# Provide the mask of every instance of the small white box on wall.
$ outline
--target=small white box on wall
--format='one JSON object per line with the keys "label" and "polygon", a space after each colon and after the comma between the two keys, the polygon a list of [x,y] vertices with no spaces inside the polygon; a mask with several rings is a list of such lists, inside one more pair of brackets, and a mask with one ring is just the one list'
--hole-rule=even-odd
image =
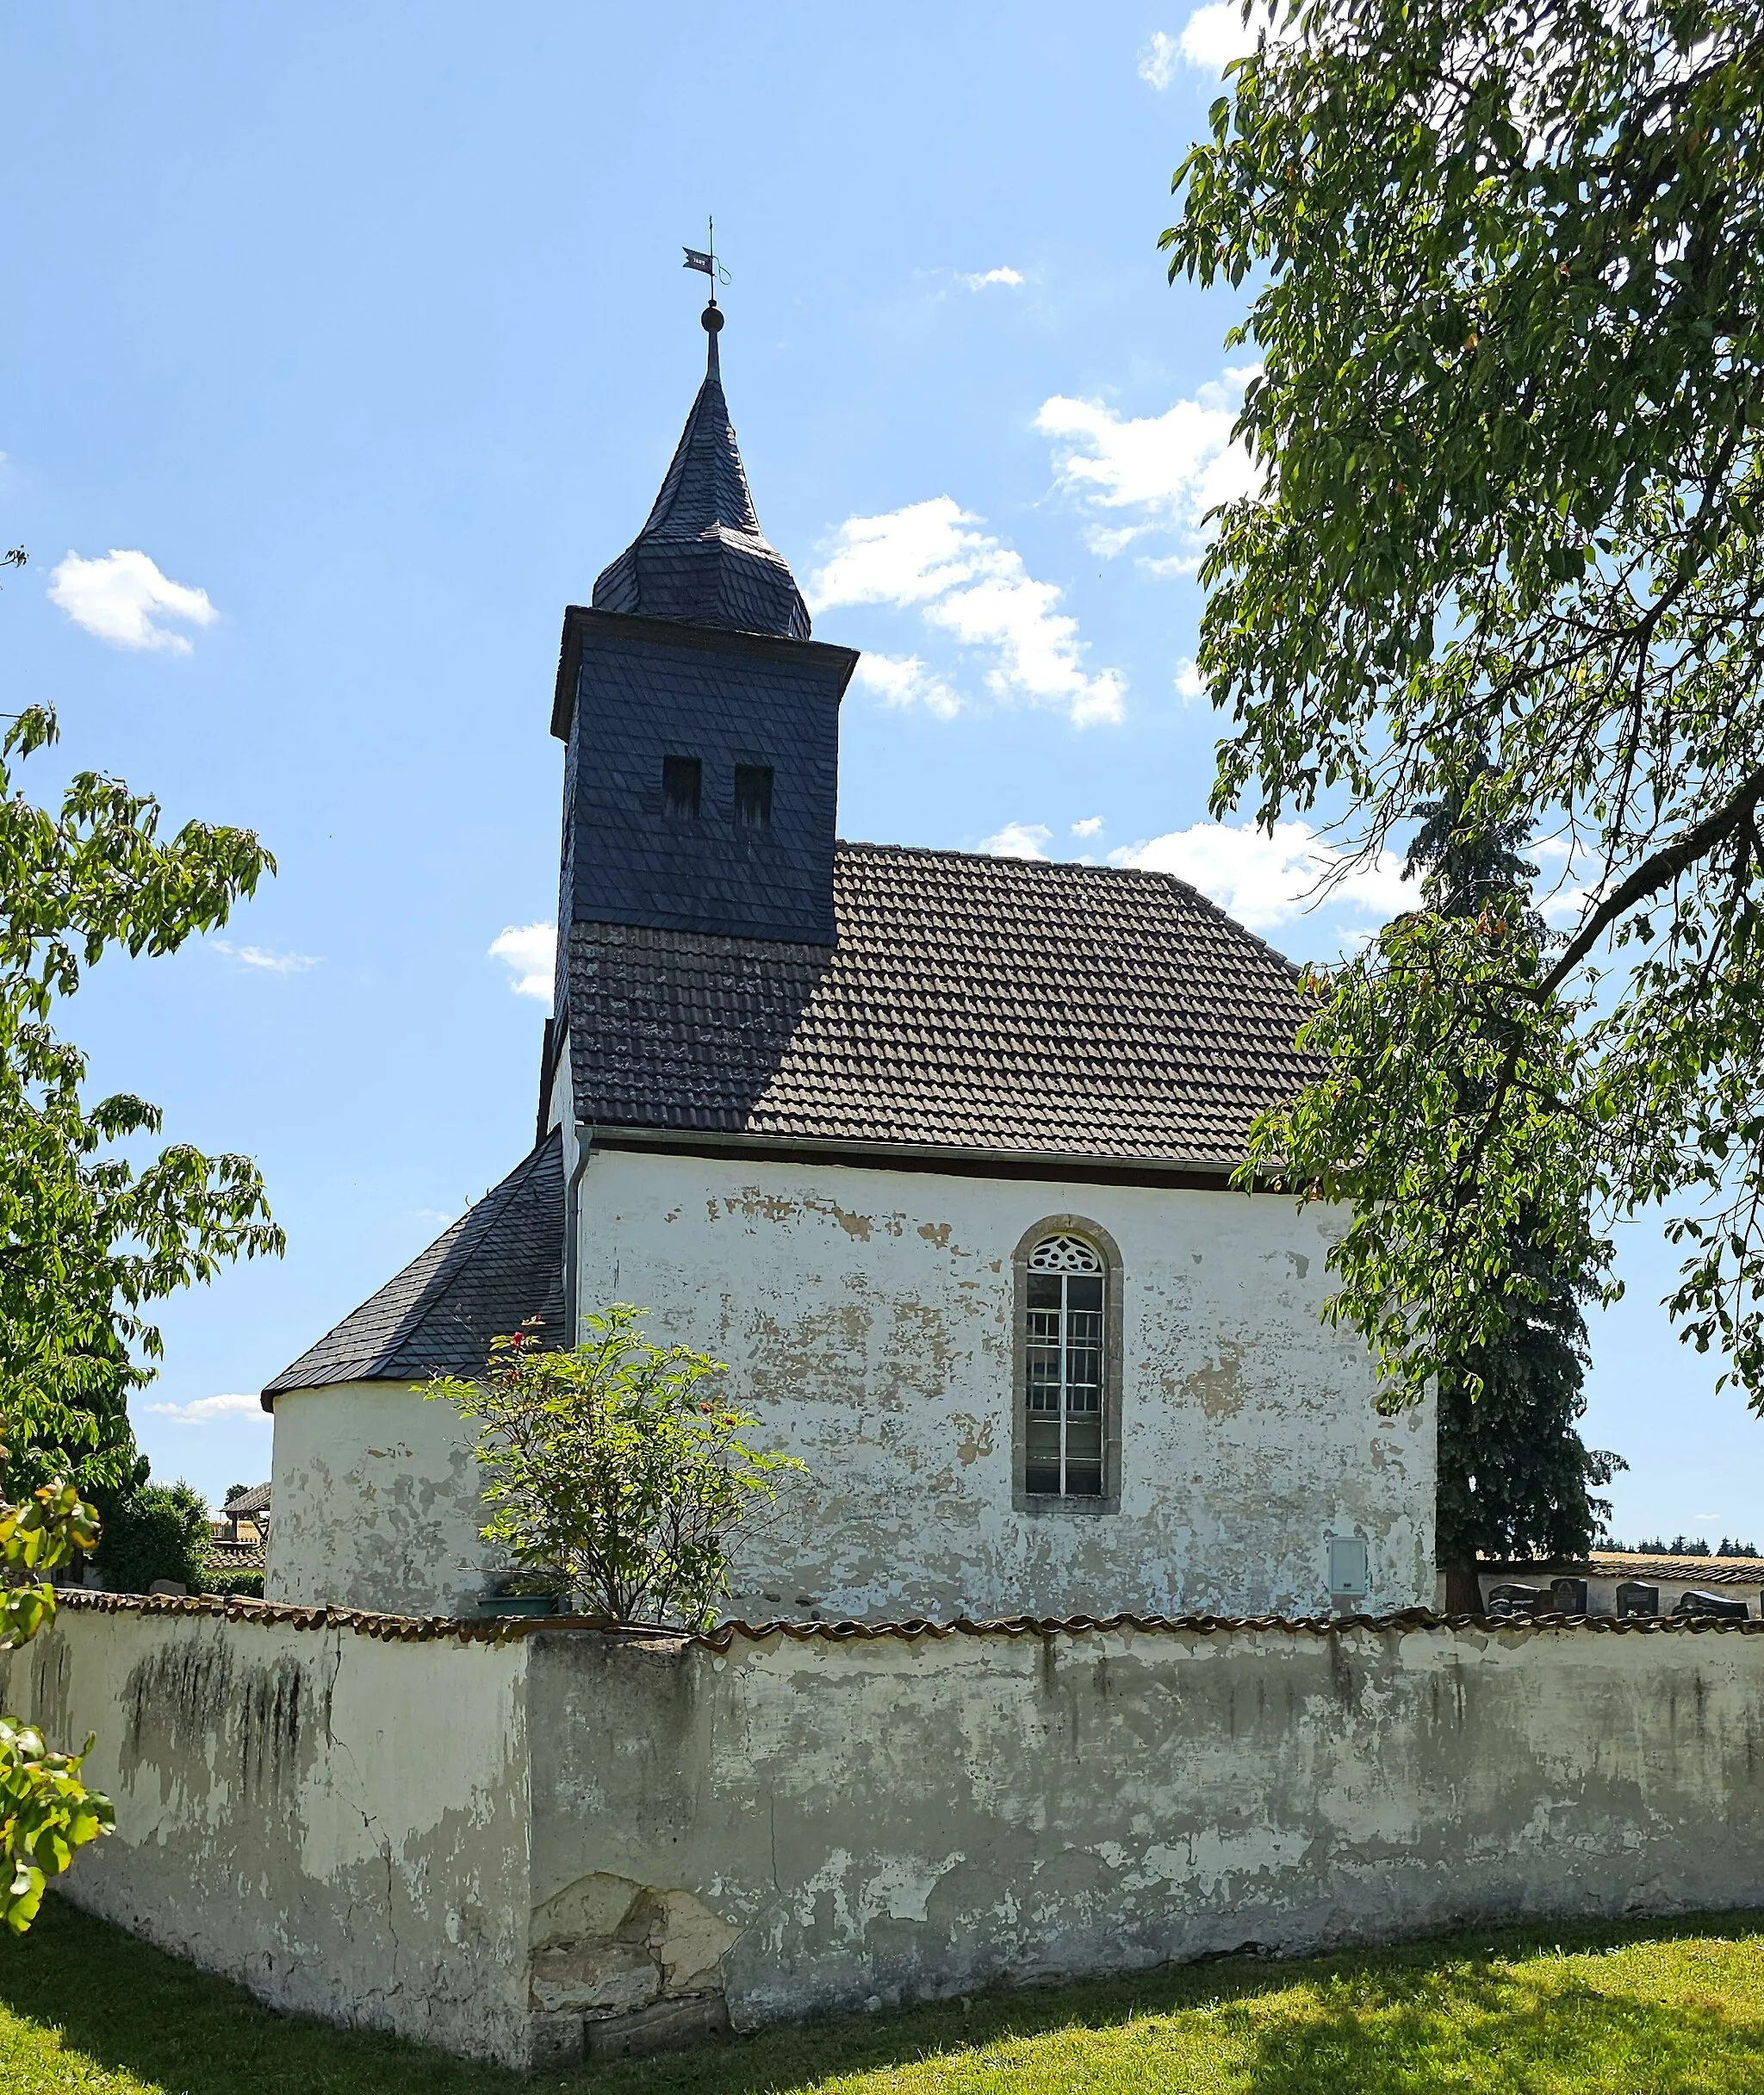
{"label": "small white box on wall", "polygon": [[1328,1541],[1329,1590],[1333,1602],[1363,1600],[1369,1592],[1368,1543],[1362,1537],[1331,1537]]}

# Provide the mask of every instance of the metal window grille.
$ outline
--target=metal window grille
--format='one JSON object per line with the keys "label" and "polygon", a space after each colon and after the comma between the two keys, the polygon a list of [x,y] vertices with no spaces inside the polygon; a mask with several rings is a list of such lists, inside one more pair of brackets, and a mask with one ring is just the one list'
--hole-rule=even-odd
{"label": "metal window grille", "polygon": [[1056,1234],[1037,1244],[1028,1259],[1026,1302],[1025,1489],[1031,1494],[1078,1497],[1102,1496],[1104,1392],[1104,1267],[1099,1253],[1080,1238]]}

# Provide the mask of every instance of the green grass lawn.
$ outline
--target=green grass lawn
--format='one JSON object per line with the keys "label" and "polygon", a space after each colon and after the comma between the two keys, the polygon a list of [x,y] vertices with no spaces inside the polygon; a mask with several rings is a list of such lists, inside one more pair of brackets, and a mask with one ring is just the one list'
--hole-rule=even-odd
{"label": "green grass lawn", "polygon": [[[1014,1993],[766,2033],[653,2061],[591,2069],[563,2085],[617,2095],[928,2094],[935,2092],[1220,2091],[1221,2095],[1394,2095],[1423,2090],[1529,2095],[1734,2095],[1764,2089],[1764,1916],[1727,1917],[1637,1926],[1488,1930],[1375,1954],[1281,1964],[1219,1962],[1099,1984]],[[506,2095],[536,2086],[512,2074],[467,2066],[398,2042],[269,2013],[237,1988],[202,1975],[52,1899],[28,1938],[0,1945],[0,2087],[17,2095]]]}

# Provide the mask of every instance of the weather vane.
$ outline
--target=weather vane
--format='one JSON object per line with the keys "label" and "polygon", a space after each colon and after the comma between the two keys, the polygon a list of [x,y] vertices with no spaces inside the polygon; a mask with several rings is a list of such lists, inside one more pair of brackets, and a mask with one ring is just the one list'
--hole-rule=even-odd
{"label": "weather vane", "polygon": [[728,284],[730,280],[730,274],[718,260],[714,251],[714,218],[707,221],[708,232],[707,250],[700,251],[687,246],[684,248],[685,259],[683,267],[705,274],[711,278],[712,287],[709,295],[711,305],[716,303],[716,286]]}

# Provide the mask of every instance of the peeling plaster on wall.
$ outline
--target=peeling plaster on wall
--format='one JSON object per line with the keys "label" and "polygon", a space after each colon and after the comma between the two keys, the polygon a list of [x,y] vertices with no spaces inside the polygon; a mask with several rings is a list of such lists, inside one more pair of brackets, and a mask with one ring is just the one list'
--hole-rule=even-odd
{"label": "peeling plaster on wall", "polygon": [[724,1986],[736,2027],[829,2008],[1192,1958],[1252,1946],[1287,1955],[1495,1917],[1748,1906],[1764,1897],[1764,1775],[1749,1743],[1764,1715],[1764,1640],[1356,1626],[1329,1637],[1118,1632],[941,1643],[738,1644],[726,1655],[662,1652],[554,1632],[536,1638],[531,1692],[536,1896],[586,1874],[687,1888],[736,1935],[723,1954]]}
{"label": "peeling plaster on wall", "polygon": [[[581,1265],[586,1300],[620,1297],[652,1306],[651,1329],[730,1361],[734,1393],[811,1472],[785,1485],[782,1516],[740,1557],[730,1612],[767,1613],[786,1594],[826,1614],[857,1617],[1117,1611],[1307,1612],[1327,1606],[1326,1537],[1367,1537],[1377,1609],[1433,1597],[1432,1413],[1379,1420],[1370,1364],[1357,1340],[1320,1325],[1325,1257],[1339,1218],[1245,1196],[972,1178],[599,1150],[582,1185]],[[1116,1239],[1125,1262],[1121,1512],[1101,1517],[1011,1512],[1012,1247],[1039,1220],[1062,1212],[1090,1215]]]}
{"label": "peeling plaster on wall", "polygon": [[1353,1623],[1330,1631],[1184,1627],[798,1642],[780,1634],[715,1647],[558,1627],[493,1643],[377,1637],[263,1617],[69,1607],[34,1645],[5,1661],[0,1694],[61,1738],[97,1733],[90,1774],[117,1801],[119,1833],[80,1856],[65,1886],[74,1900],[286,2007],[521,2065],[568,2061],[882,1999],[891,2002],[1255,1948],[1287,1955],[1484,1919],[1742,1908],[1764,1905],[1764,1635],[1422,1622]]}
{"label": "peeling plaster on wall", "polygon": [[531,2039],[526,1982],[529,1825],[525,1718],[525,1655],[519,1645],[383,1644],[340,1631],[308,1632],[258,1620],[68,1609],[28,1650],[4,1661],[0,1692],[61,1743],[96,1734],[86,1777],[116,1803],[117,1832],[81,1856],[62,1888],[77,1903],[289,2010],[397,2033],[471,2055],[526,2063]]}
{"label": "peeling plaster on wall", "polygon": [[267,1551],[265,1592],[272,1601],[417,1613],[475,1613],[484,1586],[506,1565],[501,1555],[481,1540],[482,1472],[472,1456],[473,1435],[450,1405],[428,1402],[402,1383],[362,1383],[291,1393],[276,1397],[271,1485],[275,1510]]}
{"label": "peeling plaster on wall", "polygon": [[[1373,1611],[1432,1599],[1433,1424],[1428,1410],[1380,1420],[1370,1362],[1356,1340],[1320,1325],[1325,1256],[1339,1218],[1273,1198],[704,1159],[603,1149],[593,1152],[581,1186],[581,1281],[586,1305],[624,1299],[649,1307],[649,1328],[730,1362],[732,1396],[761,1416],[767,1437],[810,1465],[782,1485],[778,1516],[749,1534],[738,1552],[730,1613],[768,1614],[784,1600],[828,1616],[1310,1612],[1327,1606],[1326,1538],[1358,1533],[1370,1541]],[[457,1415],[395,1384],[356,1384],[277,1399],[270,1597],[394,1609],[472,1612],[497,1563],[480,1541],[481,1478]],[[1013,1248],[1040,1220],[1087,1214],[1113,1235],[1125,1259],[1120,1512],[1012,1511]]]}

